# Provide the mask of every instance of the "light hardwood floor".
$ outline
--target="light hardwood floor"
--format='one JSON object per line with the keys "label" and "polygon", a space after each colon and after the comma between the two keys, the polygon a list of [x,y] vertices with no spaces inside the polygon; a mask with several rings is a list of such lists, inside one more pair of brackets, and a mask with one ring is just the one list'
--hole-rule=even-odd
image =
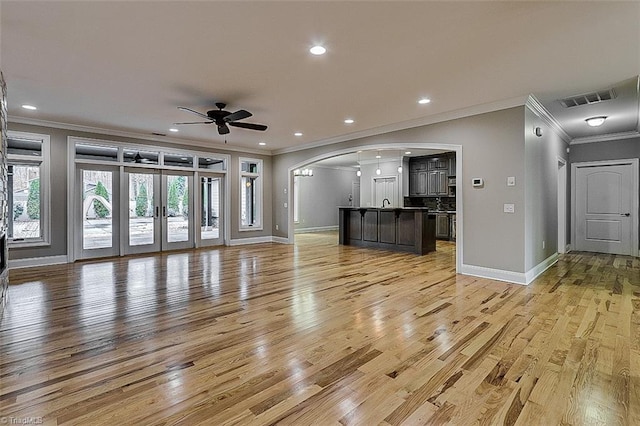
{"label": "light hardwood floor", "polygon": [[498,424],[543,425],[640,424],[640,262],[637,258],[581,253],[569,254],[528,287],[455,274],[454,245],[439,242],[437,252],[423,256],[338,246],[336,233],[298,236],[296,246],[265,244],[140,256],[11,271],[8,307],[0,325],[0,417],[8,421],[41,420],[46,424],[119,425],[176,424],[192,425],[265,424],[335,425]]}

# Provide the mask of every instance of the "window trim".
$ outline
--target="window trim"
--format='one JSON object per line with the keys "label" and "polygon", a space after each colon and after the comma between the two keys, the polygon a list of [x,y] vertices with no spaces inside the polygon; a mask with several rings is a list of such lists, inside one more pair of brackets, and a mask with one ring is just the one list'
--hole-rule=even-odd
{"label": "window trim", "polygon": [[[9,248],[22,248],[45,247],[51,245],[51,179],[50,171],[51,167],[50,148],[50,135],[13,131],[7,131],[8,138],[15,139],[23,139],[36,140],[42,143],[41,155],[38,159],[31,156],[7,153],[7,164],[26,165],[32,164],[40,166],[40,214],[41,237],[37,238],[22,239],[14,242],[13,238],[8,240],[8,244]],[[13,222],[13,213],[8,211],[8,218]]]}
{"label": "window trim", "polygon": [[[240,232],[249,231],[259,231],[263,230],[263,164],[263,160],[254,158],[243,157],[239,157],[238,167],[239,173],[238,185],[239,189],[238,212],[238,229]],[[243,195],[242,180],[245,177],[251,177],[255,178],[257,195],[257,225],[242,225],[242,199]],[[257,173],[246,172],[242,170],[242,162],[252,162],[257,164]]]}

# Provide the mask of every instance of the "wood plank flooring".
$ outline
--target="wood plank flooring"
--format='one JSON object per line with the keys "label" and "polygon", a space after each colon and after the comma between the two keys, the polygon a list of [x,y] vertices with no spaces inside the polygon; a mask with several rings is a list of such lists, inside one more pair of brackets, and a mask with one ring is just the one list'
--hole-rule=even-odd
{"label": "wood plank flooring", "polygon": [[69,425],[269,425],[273,424],[328,425],[509,424],[534,425],[640,424],[640,259],[583,253],[570,253],[528,287],[455,274],[454,244],[440,241],[436,252],[423,256],[338,246],[336,233],[297,236],[297,245],[264,244],[122,258],[11,271],[8,305],[0,326],[0,419],[9,424],[27,421]]}

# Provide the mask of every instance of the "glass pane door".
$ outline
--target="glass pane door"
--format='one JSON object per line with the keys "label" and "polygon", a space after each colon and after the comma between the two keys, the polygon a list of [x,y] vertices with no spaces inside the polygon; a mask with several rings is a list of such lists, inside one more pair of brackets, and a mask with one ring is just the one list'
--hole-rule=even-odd
{"label": "glass pane door", "polygon": [[81,220],[78,224],[76,245],[77,249],[76,258],[85,258],[114,256],[119,254],[119,174],[116,168],[83,166],[77,169],[77,177],[78,183],[77,187],[80,192],[77,197],[76,207],[79,211]]}
{"label": "glass pane door", "polygon": [[200,180],[200,241],[202,246],[219,245],[223,244],[223,193],[222,189],[223,175],[201,175]]}
{"label": "glass pane door", "polygon": [[162,182],[163,182],[162,195],[163,238],[162,245],[162,249],[190,248],[194,247],[193,238],[193,213],[192,190],[193,174],[176,173],[163,171]]}
{"label": "glass pane door", "polygon": [[127,207],[125,218],[126,243],[125,250],[126,254],[160,251],[160,193],[159,189],[160,175],[158,171],[145,169],[126,169],[125,174],[127,181],[127,195],[126,199]]}

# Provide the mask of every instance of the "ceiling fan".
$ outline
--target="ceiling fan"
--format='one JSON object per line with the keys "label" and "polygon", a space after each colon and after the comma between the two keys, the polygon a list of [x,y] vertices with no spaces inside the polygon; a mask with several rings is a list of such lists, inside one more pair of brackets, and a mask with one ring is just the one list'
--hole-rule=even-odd
{"label": "ceiling fan", "polygon": [[238,122],[237,121],[253,116],[250,112],[241,109],[233,113],[225,110],[226,104],[217,101],[216,106],[218,110],[213,109],[204,114],[186,107],[179,107],[177,109],[195,114],[202,118],[206,119],[208,121],[192,122],[187,122],[173,123],[177,125],[190,124],[216,124],[219,135],[227,135],[230,131],[228,126],[260,131],[264,131],[268,128],[266,125],[250,123]]}

